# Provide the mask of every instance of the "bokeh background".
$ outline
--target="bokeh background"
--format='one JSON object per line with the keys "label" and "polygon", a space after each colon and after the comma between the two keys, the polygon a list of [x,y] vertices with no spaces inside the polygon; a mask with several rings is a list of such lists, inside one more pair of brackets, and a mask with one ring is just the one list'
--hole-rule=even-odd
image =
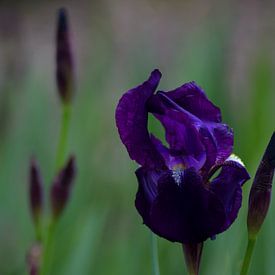
{"label": "bokeh background", "polygon": [[[55,84],[55,36],[56,10],[61,6],[68,8],[72,30],[77,76],[77,89],[74,102],[68,152],[77,155],[78,174],[70,202],[58,226],[54,239],[53,264],[52,275],[96,274],[129,275],[151,274],[150,235],[133,206],[137,185],[134,173],[137,165],[130,161],[126,151],[119,139],[114,121],[114,113],[117,102],[124,91],[144,81],[152,69],[159,68],[163,74],[160,88],[164,90],[174,88],[185,82],[194,80],[205,89],[210,99],[222,109],[223,119],[235,130],[235,152],[244,160],[252,177],[275,125],[275,34],[275,2],[250,0],[235,1],[201,0],[116,0],[79,1],[0,1],[0,259],[0,275],[26,274],[26,252],[34,241],[34,231],[28,205],[28,168],[30,155],[35,155],[40,163],[47,190],[54,176],[54,161],[59,131],[61,110]],[[246,226],[247,196],[251,184],[250,180],[244,188],[244,201],[238,219],[227,232],[218,236],[216,240],[206,242],[202,260],[201,275],[227,275],[238,274],[246,244]],[[251,268],[250,275],[275,275],[275,204],[273,203],[258,240]],[[158,238],[161,274],[186,274],[181,246]],[[158,132],[158,127],[152,122],[152,129]]]}

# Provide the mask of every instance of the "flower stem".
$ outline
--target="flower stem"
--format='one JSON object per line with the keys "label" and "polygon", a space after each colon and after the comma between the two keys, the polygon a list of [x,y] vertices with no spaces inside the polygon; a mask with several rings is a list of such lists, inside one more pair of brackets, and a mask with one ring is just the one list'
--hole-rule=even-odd
{"label": "flower stem", "polygon": [[41,217],[39,217],[35,226],[35,237],[37,242],[41,242],[42,240],[42,230],[43,228],[41,223],[42,221]]}
{"label": "flower stem", "polygon": [[[64,163],[68,138],[69,127],[71,114],[71,103],[62,103],[62,111],[61,126],[60,130],[58,146],[56,151],[55,170],[60,170]],[[56,224],[56,219],[52,216],[47,227],[43,241],[43,250],[41,268],[40,274],[45,275],[50,274],[50,271],[52,259],[52,250],[53,238],[55,230]]]}
{"label": "flower stem", "polygon": [[158,250],[157,239],[156,235],[152,232],[151,233],[151,245],[152,261],[152,271],[153,275],[160,275],[159,267],[158,254]]}
{"label": "flower stem", "polygon": [[70,103],[63,103],[62,106],[62,116],[61,127],[60,132],[58,145],[56,153],[56,160],[55,169],[58,170],[61,168],[64,162],[64,161],[66,150],[68,139],[69,126],[70,122],[71,112],[71,107]]}
{"label": "flower stem", "polygon": [[256,241],[256,238],[249,238],[244,259],[241,270],[240,275],[247,275],[248,273],[249,268],[252,256]]}
{"label": "flower stem", "polygon": [[202,243],[198,243],[184,244],[182,246],[185,259],[186,265],[188,272],[189,275],[198,275],[199,273],[199,271],[201,259],[203,247],[203,241]]}
{"label": "flower stem", "polygon": [[52,242],[56,223],[54,219],[50,219],[52,220],[49,222],[46,234],[43,245],[43,254],[41,269],[40,275],[45,275],[50,274],[51,263],[52,259]]}

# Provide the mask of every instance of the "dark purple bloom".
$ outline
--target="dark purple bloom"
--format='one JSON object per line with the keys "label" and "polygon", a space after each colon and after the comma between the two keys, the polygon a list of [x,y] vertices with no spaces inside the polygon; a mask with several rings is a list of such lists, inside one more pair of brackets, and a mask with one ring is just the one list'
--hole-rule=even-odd
{"label": "dark purple bloom", "polygon": [[[166,92],[155,92],[161,77],[161,73],[155,69],[147,81],[125,93],[120,100],[116,110],[116,121],[121,140],[126,147],[131,158],[141,165],[136,174],[139,184],[136,200],[136,207],[146,225],[155,233],[169,240],[184,243],[197,243],[224,231],[231,225],[236,218],[242,201],[242,186],[249,176],[242,162],[232,153],[233,147],[233,132],[227,125],[222,123],[220,110],[206,96],[203,90],[193,82],[188,83],[172,91]],[[161,122],[165,130],[165,135],[168,147],[148,131],[148,117],[149,113]],[[219,167],[221,171],[212,181],[211,177]]]}
{"label": "dark purple bloom", "polygon": [[75,177],[76,171],[75,158],[71,156],[66,164],[60,171],[54,180],[53,184],[51,188],[51,200],[53,216],[56,218],[58,218],[64,209],[69,199],[71,189],[73,181]]}

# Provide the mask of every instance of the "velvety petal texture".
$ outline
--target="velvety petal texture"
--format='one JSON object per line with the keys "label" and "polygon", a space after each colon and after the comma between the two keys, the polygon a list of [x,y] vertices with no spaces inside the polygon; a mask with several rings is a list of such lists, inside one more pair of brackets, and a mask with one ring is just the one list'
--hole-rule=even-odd
{"label": "velvety petal texture", "polygon": [[237,217],[239,210],[241,206],[242,198],[242,186],[250,177],[242,163],[238,161],[232,160],[228,160],[222,164],[221,173],[210,183],[211,189],[220,199],[224,206],[226,216],[226,220],[220,231],[221,232],[227,229],[234,221]]}
{"label": "velvety petal texture", "polygon": [[163,173],[163,172],[151,170],[146,169],[141,167],[136,171],[136,175],[139,183],[138,191],[136,197],[136,202],[135,200],[136,207],[143,218],[145,224],[149,223],[151,207],[155,200],[157,196],[157,188],[158,190],[157,184],[159,179]]}
{"label": "velvety petal texture", "polygon": [[221,114],[220,109],[213,104],[206,96],[204,91],[194,82],[190,82],[185,84],[178,88],[172,91],[166,93],[167,96],[176,103],[184,109],[204,121],[221,122]]}
{"label": "velvety petal texture", "polygon": [[[139,188],[136,199],[136,206],[140,214],[143,216],[144,222],[153,232],[171,241],[185,243],[200,242],[205,240],[210,236],[215,235],[225,222],[225,215],[224,208],[219,198],[214,194],[203,186],[202,178],[196,172],[193,168],[185,169],[180,178],[180,182],[176,182],[171,171],[164,172],[153,185],[156,186],[155,193],[153,202],[146,194],[146,190],[148,190],[148,180],[141,180],[139,176]],[[142,173],[149,175],[143,170],[139,170],[139,174]],[[146,210],[144,207],[146,204]],[[143,201],[141,202],[141,197]]]}
{"label": "velvety petal texture", "polygon": [[116,110],[116,122],[121,139],[126,147],[131,158],[139,163],[140,165],[153,168],[156,167],[160,167],[164,166],[164,162],[161,156],[152,143],[147,129],[148,117],[148,113],[146,108],[146,104],[149,98],[153,95],[161,77],[161,73],[157,70],[154,70],[151,74],[148,80],[137,87],[126,92],[120,100]]}
{"label": "velvety petal texture", "polygon": [[[242,186],[249,176],[242,162],[237,158],[231,155],[233,150],[233,130],[227,125],[222,123],[221,111],[207,97],[203,90],[194,82],[187,83],[176,89],[168,92],[156,91],[161,75],[159,71],[154,70],[147,81],[125,93],[120,100],[116,110],[116,123],[122,142],[126,147],[131,158],[142,166],[135,172],[139,182],[135,205],[144,222],[153,232],[171,241],[188,244],[193,243],[200,243],[209,238],[228,229],[236,218],[242,201]],[[165,138],[168,145],[164,145],[161,140],[148,131],[148,116],[150,112],[162,125],[165,131]],[[220,169],[220,173],[211,181],[212,175]]]}

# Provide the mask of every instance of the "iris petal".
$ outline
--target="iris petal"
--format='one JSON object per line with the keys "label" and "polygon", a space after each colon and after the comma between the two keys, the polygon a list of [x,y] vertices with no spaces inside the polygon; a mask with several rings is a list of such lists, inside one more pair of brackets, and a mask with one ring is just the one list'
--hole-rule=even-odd
{"label": "iris petal", "polygon": [[165,166],[164,161],[162,157],[155,148],[151,140],[147,129],[148,117],[148,113],[146,106],[148,99],[153,95],[162,75],[158,70],[154,70],[151,74],[148,80],[137,87],[130,90],[122,96],[116,110],[116,122],[120,137],[123,143],[126,147],[131,158],[139,163],[140,165],[152,168]]}
{"label": "iris petal", "polygon": [[210,184],[210,188],[220,199],[224,206],[226,213],[226,220],[220,231],[221,232],[225,230],[233,223],[236,218],[238,214],[239,208],[241,207],[242,197],[242,191],[241,187],[250,177],[242,163],[238,161],[230,160],[230,159],[223,164],[222,163],[222,168],[220,173]]}
{"label": "iris petal", "polygon": [[229,157],[232,152],[233,148],[233,130],[225,124],[219,123],[204,123],[199,131],[202,137],[202,141],[206,149],[207,159],[202,171],[208,171],[213,165],[217,165],[222,163]]}
{"label": "iris petal", "polygon": [[207,124],[208,127],[210,132],[212,132],[213,135],[217,145],[217,154],[216,163],[218,164],[223,162],[229,157],[232,152],[233,148],[233,131],[228,125],[220,123],[213,123],[211,124]]}
{"label": "iris petal", "polygon": [[166,139],[170,146],[169,151],[172,156],[177,157],[181,156],[185,158],[185,166],[190,167],[196,167],[198,170],[204,164],[206,155],[205,148],[202,143],[199,134],[195,128],[190,122],[186,116],[179,112],[171,110],[167,110],[166,115],[155,115],[160,121],[163,125],[165,129]]}
{"label": "iris petal", "polygon": [[[154,96],[155,106],[159,106],[158,110],[154,107],[155,112],[154,115],[163,123],[167,134],[167,140],[173,150],[173,145],[169,142],[168,138],[173,141],[174,139],[180,145],[189,147],[189,155],[198,153],[198,150],[204,150],[206,155],[204,170],[208,170],[216,163],[222,163],[232,153],[233,143],[233,131],[225,124],[220,123],[203,121],[187,110],[184,109],[167,95],[170,93],[159,92]],[[185,135],[189,137],[189,142],[182,142],[182,137],[184,133],[180,127],[185,128]],[[164,123],[170,119],[174,124],[172,128],[169,122]],[[197,144],[197,146],[193,147],[191,141]],[[158,98],[159,102],[157,105],[156,103]],[[197,149],[197,151],[190,152]]]}
{"label": "iris petal", "polygon": [[189,114],[190,121],[196,128],[200,132],[202,141],[206,149],[207,160],[205,165],[205,169],[210,168],[215,162],[220,163],[226,160],[232,152],[233,144],[233,131],[225,124],[221,123],[221,114],[219,108],[214,105],[206,96],[203,90],[193,82],[190,82],[170,92],[162,93],[162,96],[166,98],[166,103],[169,99],[170,107],[176,108],[179,111]]}
{"label": "iris petal", "polygon": [[155,104],[155,106],[159,106],[158,110],[155,109],[154,115],[162,124],[165,129],[165,133],[166,139],[170,146],[169,148],[169,152],[172,157],[180,157],[184,158],[184,165],[187,167],[195,167],[197,170],[201,168],[205,161],[206,157],[206,153],[205,148],[201,141],[201,137],[196,127],[200,122],[200,120],[196,119],[193,115],[184,110],[179,106],[166,97],[165,93],[160,92],[154,96],[156,102],[157,102],[156,97],[159,101],[159,105]]}
{"label": "iris petal", "polygon": [[221,116],[220,109],[211,102],[206,96],[204,91],[194,82],[189,82],[174,90],[166,93],[168,97],[174,101],[180,106],[200,119],[204,121],[221,122]]}
{"label": "iris petal", "polygon": [[135,204],[138,211],[143,218],[144,222],[144,223],[148,223],[151,207],[157,195],[157,184],[158,180],[162,174],[163,172],[158,172],[154,170],[149,170],[145,168],[142,167],[136,170],[136,174],[138,181],[139,185],[138,186],[138,191],[136,197]]}
{"label": "iris petal", "polygon": [[[182,184],[177,184],[172,176],[172,174],[168,172],[162,174],[158,180],[157,189],[158,187],[158,195],[153,204],[150,204],[151,208],[149,209],[147,204],[146,218],[143,216],[145,224],[151,228],[155,233],[171,241],[183,243],[201,242],[215,234],[224,222],[225,218],[224,208],[219,199],[211,192],[204,188],[202,182],[202,178],[198,175],[194,169],[186,169],[182,175]],[[139,208],[139,212],[142,214]]]}

